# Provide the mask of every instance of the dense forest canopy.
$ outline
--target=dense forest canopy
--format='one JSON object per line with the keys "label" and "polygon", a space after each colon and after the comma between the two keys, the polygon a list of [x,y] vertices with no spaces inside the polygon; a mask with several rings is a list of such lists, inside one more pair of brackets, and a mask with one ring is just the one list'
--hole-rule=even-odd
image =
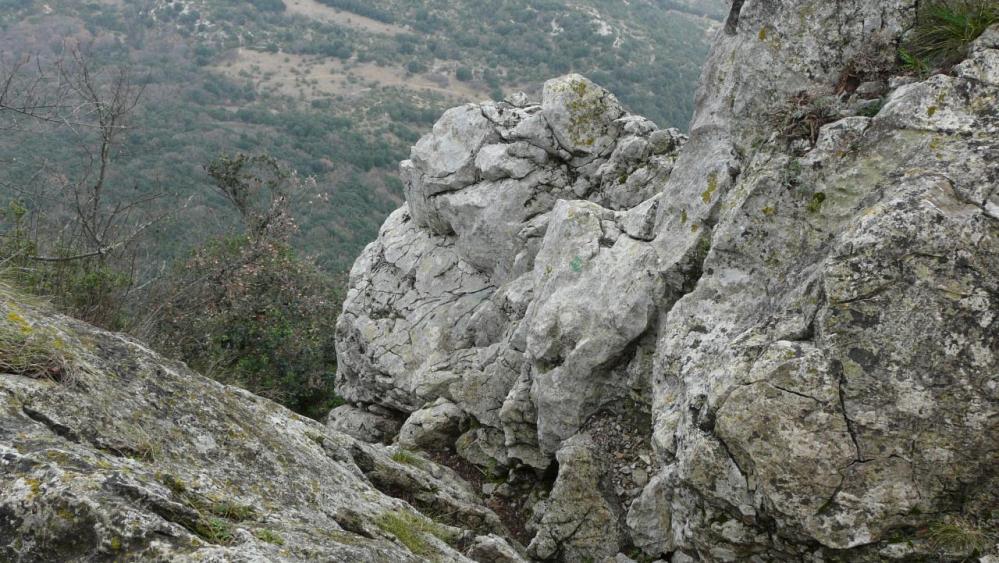
{"label": "dense forest canopy", "polygon": [[[40,55],[43,61],[60,57],[68,42],[84,45],[96,65],[127,65],[145,81],[145,92],[113,166],[112,190],[144,190],[166,193],[162,206],[186,206],[184,214],[158,225],[152,254],[164,261],[181,256],[207,236],[223,231],[234,219],[212,192],[201,168],[214,154],[241,152],[270,154],[303,175],[315,176],[330,197],[330,205],[303,211],[297,244],[330,270],[345,271],[361,248],[372,239],[386,213],[400,204],[401,186],[395,175],[397,163],[443,110],[464,101],[498,98],[513,91],[536,89],[545,79],[571,71],[582,72],[616,93],[629,108],[663,125],[684,128],[691,112],[694,84],[713,29],[721,18],[725,3],[670,0],[619,2],[545,0],[465,1],[412,0],[145,0],[131,1],[1,0],[0,5],[0,52],[7,63],[24,54]],[[74,165],[74,147],[62,134],[33,131],[0,139],[5,161],[5,195],[35,180],[39,165],[54,172]]]}
{"label": "dense forest canopy", "polygon": [[691,112],[694,85],[712,33],[720,24],[722,1],[640,0],[621,2],[546,0],[374,0],[140,0],[136,1],[0,0],[0,235],[0,279],[45,298],[62,311],[103,327],[135,335],[208,375],[278,401],[303,414],[319,418],[340,401],[332,384],[337,365],[332,335],[343,297],[344,273],[390,211],[403,202],[397,165],[446,108],[523,91],[536,95],[544,80],[571,72],[584,73],[616,93],[627,107],[664,125],[684,128]]}

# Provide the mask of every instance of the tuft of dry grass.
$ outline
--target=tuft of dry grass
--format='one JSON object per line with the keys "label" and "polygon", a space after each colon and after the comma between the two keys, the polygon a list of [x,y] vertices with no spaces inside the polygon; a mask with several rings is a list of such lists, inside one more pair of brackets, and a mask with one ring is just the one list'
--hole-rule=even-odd
{"label": "tuft of dry grass", "polygon": [[45,379],[65,383],[73,381],[75,373],[74,357],[63,340],[58,334],[43,327],[36,327],[13,308],[8,308],[0,322],[0,372],[38,379]]}
{"label": "tuft of dry grass", "polygon": [[769,113],[768,118],[770,123],[777,131],[780,137],[788,142],[802,139],[809,141],[810,145],[814,147],[817,141],[821,127],[838,119],[837,111],[829,96],[824,97],[813,93],[803,91],[791,97],[783,104],[778,106]]}
{"label": "tuft of dry grass", "polygon": [[991,548],[997,540],[995,536],[964,517],[954,516],[929,527],[928,539],[934,548],[948,553],[963,554],[980,554]]}

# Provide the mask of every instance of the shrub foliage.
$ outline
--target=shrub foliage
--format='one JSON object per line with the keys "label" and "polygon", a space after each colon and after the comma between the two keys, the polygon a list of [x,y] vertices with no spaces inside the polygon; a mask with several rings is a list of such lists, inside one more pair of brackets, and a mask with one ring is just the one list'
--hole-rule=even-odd
{"label": "shrub foliage", "polygon": [[340,303],[336,280],[318,269],[312,260],[298,256],[289,243],[297,228],[289,210],[294,198],[308,195],[312,183],[282,169],[272,158],[239,156],[218,158],[206,167],[217,187],[237,209],[243,219],[243,232],[220,237],[199,248],[175,273],[175,280],[168,286],[159,334],[160,344],[205,374],[277,401],[302,414],[320,417],[338,402],[332,385],[336,366],[333,334]]}

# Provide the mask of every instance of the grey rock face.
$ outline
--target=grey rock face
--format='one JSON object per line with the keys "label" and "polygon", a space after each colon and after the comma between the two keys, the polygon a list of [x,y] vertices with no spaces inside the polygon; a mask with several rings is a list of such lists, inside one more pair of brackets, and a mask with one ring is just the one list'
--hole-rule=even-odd
{"label": "grey rock face", "polygon": [[435,450],[446,449],[452,445],[460,433],[460,429],[465,418],[464,412],[452,403],[444,399],[440,399],[433,404],[412,414],[405,422],[401,428],[398,438],[399,445],[405,448]]}
{"label": "grey rock face", "polygon": [[574,435],[586,419],[608,402],[628,394],[631,389],[640,387],[640,383],[628,380],[612,369],[628,347],[650,327],[655,317],[655,296],[662,291],[656,269],[656,254],[650,244],[623,234],[612,212],[592,203],[560,201],[552,212],[549,229],[535,262],[534,288],[535,299],[528,311],[524,321],[528,327],[526,355],[531,364],[532,402],[537,410],[538,441],[543,452],[553,454],[562,441]]}
{"label": "grey rock face", "polygon": [[[995,83],[982,79],[996,51],[978,47],[953,77],[941,76],[899,87],[874,119],[854,117],[824,127],[816,147],[800,158],[783,154],[780,146],[767,145],[739,166],[742,174],[723,196],[698,286],[673,306],[659,327],[658,361],[653,374],[657,442],[672,499],[661,498],[659,511],[686,523],[672,534],[677,547],[718,560],[736,560],[758,553],[792,559],[806,556],[800,545],[813,541],[831,549],[856,549],[855,559],[878,558],[871,549],[910,527],[940,525],[937,514],[977,507],[977,525],[988,529],[995,498],[995,467],[996,349],[999,327],[993,323],[997,222],[986,212],[999,170]],[[663,221],[659,235],[668,256],[676,255],[673,222]],[[759,537],[772,524],[784,542],[779,546]],[[958,501],[951,492],[972,481],[974,492]],[[700,147],[696,130],[688,147]]]}
{"label": "grey rock face", "polygon": [[326,422],[327,426],[332,429],[369,443],[377,443],[389,441],[398,434],[402,424],[391,412],[386,409],[373,405],[363,409],[348,405],[343,405],[332,410],[327,417]]}
{"label": "grey rock face", "polygon": [[[409,205],[393,215],[356,264],[336,339],[340,356],[339,390],[348,400],[413,412],[441,398],[506,437],[494,461],[506,467],[510,458],[544,470],[562,440],[571,437],[588,416],[641,384],[618,376],[634,354],[629,348],[653,323],[657,256],[649,243],[656,205],[656,184],[668,178],[677,151],[686,138],[675,130],[660,131],[649,121],[626,114],[612,95],[578,75],[549,82],[540,106],[499,103],[464,107],[448,112],[402,166]],[[580,293],[594,297],[592,301],[578,300]]]}
{"label": "grey rock face", "polygon": [[[878,65],[913,21],[915,1],[889,0],[850,4],[800,0],[786,3],[737,1],[703,74],[690,140],[624,112],[614,98],[578,75],[546,84],[542,103],[477,105],[491,132],[467,106],[459,125],[437,128],[403,166],[413,220],[400,230],[405,209],[386,222],[386,231],[359,261],[338,333],[343,388],[351,400],[414,412],[443,397],[470,418],[475,427],[457,439],[459,455],[486,469],[557,468],[550,495],[536,503],[531,557],[597,561],[637,547],[646,557],[678,560],[853,561],[971,556],[930,537],[946,525],[990,537],[999,507],[999,188],[999,27],[985,32],[951,74],[920,78],[879,76],[841,103],[834,87],[861,60]],[[774,111],[803,90],[835,106],[842,119],[822,126],[815,139],[791,141],[775,133]],[[655,460],[622,463],[605,451],[607,414],[622,409],[652,413],[646,432]],[[436,284],[414,284],[413,267],[387,267],[381,256],[392,245],[406,248],[409,264],[438,263]],[[440,191],[433,149],[461,155],[462,178]],[[448,145],[451,138],[470,138],[467,151]]]}
{"label": "grey rock face", "polygon": [[[5,329],[49,338],[72,367],[72,377],[60,382],[14,374],[0,375],[0,560],[14,562],[59,561],[360,561],[469,561],[459,548],[479,535],[508,535],[499,520],[455,473],[416,456],[399,463],[385,446],[367,444],[244,391],[208,380],[130,340],[17,301],[5,290],[0,290],[0,309]],[[450,515],[444,522],[431,519],[442,514]]]}
{"label": "grey rock face", "polygon": [[537,532],[528,548],[528,553],[536,559],[545,560],[557,557],[569,561],[595,560],[614,556],[619,550],[623,534],[617,524],[619,516],[616,512],[616,502],[606,499],[611,494],[604,490],[601,481],[604,474],[606,461],[596,456],[590,436],[579,434],[566,441],[556,456],[561,467],[566,467],[559,474],[549,498],[537,504],[534,509],[534,516]]}

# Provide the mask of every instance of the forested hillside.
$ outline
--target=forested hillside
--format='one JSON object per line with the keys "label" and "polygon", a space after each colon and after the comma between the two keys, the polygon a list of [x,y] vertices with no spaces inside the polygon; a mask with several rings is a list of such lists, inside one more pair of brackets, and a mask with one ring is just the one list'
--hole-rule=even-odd
{"label": "forested hillside", "polygon": [[[513,91],[535,89],[546,78],[572,71],[584,73],[615,92],[628,107],[665,125],[684,128],[691,112],[694,86],[711,32],[722,18],[723,0],[699,2],[670,0],[621,2],[549,0],[465,1],[413,0],[104,0],[97,2],[57,0],[0,0],[0,50],[4,70],[26,55],[36,56],[39,69],[66,54],[67,44],[80,45],[96,69],[127,67],[144,89],[108,168],[108,198],[150,194],[161,211],[176,211],[152,227],[144,241],[143,271],[152,272],[232,225],[235,219],[212,190],[203,166],[219,153],[266,153],[317,182],[326,202],[299,207],[297,245],[333,272],[346,269],[402,195],[395,168],[413,142],[427,130],[443,109],[459,102],[498,98]],[[30,213],[53,212],[52,185],[79,174],[86,165],[79,152],[81,142],[61,124],[34,124],[8,131],[0,140],[4,172],[0,187],[5,203],[17,199]]]}

